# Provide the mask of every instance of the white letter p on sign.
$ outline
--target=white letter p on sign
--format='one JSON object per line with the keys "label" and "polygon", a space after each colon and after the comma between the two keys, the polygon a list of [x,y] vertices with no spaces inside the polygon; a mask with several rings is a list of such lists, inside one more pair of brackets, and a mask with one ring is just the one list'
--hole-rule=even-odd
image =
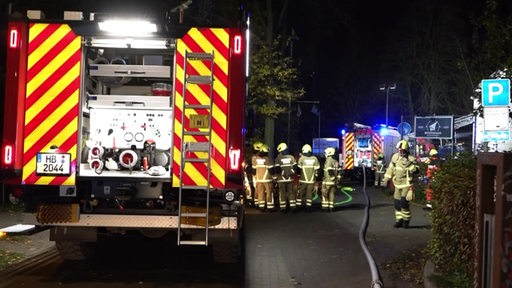
{"label": "white letter p on sign", "polygon": [[493,103],[493,98],[494,96],[498,96],[502,94],[504,90],[503,85],[499,83],[489,83],[488,90],[489,92],[488,97],[489,95],[489,102],[490,104]]}

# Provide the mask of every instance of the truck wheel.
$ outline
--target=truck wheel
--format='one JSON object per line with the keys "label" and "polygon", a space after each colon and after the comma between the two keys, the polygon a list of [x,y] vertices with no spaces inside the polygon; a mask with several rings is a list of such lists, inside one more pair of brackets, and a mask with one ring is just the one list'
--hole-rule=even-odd
{"label": "truck wheel", "polygon": [[56,247],[58,251],[62,258],[66,260],[87,260],[92,258],[95,253],[96,243],[89,242],[67,241],[56,241]]}
{"label": "truck wheel", "polygon": [[217,263],[221,263],[228,264],[230,263],[235,264],[240,262],[244,263],[245,249],[245,217],[244,217],[241,224],[241,228],[238,232],[238,239],[231,239],[231,241],[224,241],[220,240],[218,241],[212,242],[212,247],[213,261]]}
{"label": "truck wheel", "polygon": [[216,243],[212,246],[213,258],[214,262],[219,263],[236,263],[240,261],[241,255],[241,248],[239,244],[229,243]]}

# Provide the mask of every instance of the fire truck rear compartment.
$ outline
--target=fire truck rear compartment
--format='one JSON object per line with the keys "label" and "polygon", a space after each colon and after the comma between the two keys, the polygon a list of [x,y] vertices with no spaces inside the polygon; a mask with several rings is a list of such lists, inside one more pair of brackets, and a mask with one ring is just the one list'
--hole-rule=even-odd
{"label": "fire truck rear compartment", "polygon": [[[243,34],[227,28],[193,28],[179,39],[174,36],[155,34],[156,39],[141,39],[151,47],[137,48],[133,38],[115,37],[101,33],[93,36],[94,30],[82,34],[81,25],[30,20],[27,24],[17,20],[16,29],[28,29],[19,36],[29,45],[27,51],[10,49],[12,56],[31,63],[64,63],[53,71],[50,65],[41,65],[31,70],[30,77],[16,77],[16,79],[46,79],[43,84],[26,95],[15,87],[25,87],[27,83],[15,83],[9,91],[18,101],[28,99],[24,117],[23,134],[8,134],[16,144],[27,151],[16,150],[19,162],[9,164],[9,169],[18,169],[21,164],[20,182],[24,188],[22,199],[35,224],[52,229],[51,236],[65,259],[88,258],[100,236],[139,234],[153,238],[175,233],[178,246],[187,244],[213,246],[217,260],[228,261],[239,257],[243,231],[243,207],[240,203],[242,182],[239,160],[243,158],[241,147],[243,140],[242,134],[244,77],[243,55],[235,49]],[[34,53],[43,46],[37,41],[26,41],[30,37],[36,37],[44,27],[45,34],[60,39],[50,53]],[[14,75],[26,68],[12,63]],[[52,161],[58,157],[61,169],[56,169]],[[198,146],[205,147],[204,151],[193,151]],[[38,103],[52,104],[42,108]],[[18,118],[13,118],[12,127]],[[239,175],[236,179],[230,173]]]}

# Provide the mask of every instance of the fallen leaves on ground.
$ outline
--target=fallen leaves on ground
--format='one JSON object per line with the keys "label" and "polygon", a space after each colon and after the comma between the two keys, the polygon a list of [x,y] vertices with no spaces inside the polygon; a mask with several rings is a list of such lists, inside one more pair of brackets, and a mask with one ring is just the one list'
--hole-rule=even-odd
{"label": "fallen leaves on ground", "polygon": [[423,287],[423,270],[428,258],[425,247],[417,247],[410,250],[405,251],[403,255],[384,264],[384,269],[390,271],[393,276],[401,279],[409,283]]}
{"label": "fallen leaves on ground", "polygon": [[23,255],[22,254],[8,251],[0,250],[0,269],[2,269],[6,267],[15,263],[16,263],[22,259],[23,259]]}

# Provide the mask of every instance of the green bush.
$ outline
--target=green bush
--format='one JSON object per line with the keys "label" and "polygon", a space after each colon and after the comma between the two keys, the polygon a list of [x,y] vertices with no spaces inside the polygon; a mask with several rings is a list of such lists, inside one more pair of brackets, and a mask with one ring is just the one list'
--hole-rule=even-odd
{"label": "green bush", "polygon": [[470,154],[463,154],[454,159],[448,159],[441,165],[441,169],[435,174],[435,179],[432,183],[433,193],[433,209],[431,213],[432,225],[432,239],[429,246],[430,257],[435,266],[437,271],[447,279],[455,277],[459,283],[472,283],[475,256],[474,245],[475,232],[476,164],[476,158]]}
{"label": "green bush", "polygon": [[426,185],[424,181],[425,176],[426,178],[426,173],[427,167],[428,165],[422,162],[418,163],[419,170],[417,174],[415,176],[418,178],[413,181],[414,187],[415,196],[414,201],[415,203],[424,204],[426,203]]}

